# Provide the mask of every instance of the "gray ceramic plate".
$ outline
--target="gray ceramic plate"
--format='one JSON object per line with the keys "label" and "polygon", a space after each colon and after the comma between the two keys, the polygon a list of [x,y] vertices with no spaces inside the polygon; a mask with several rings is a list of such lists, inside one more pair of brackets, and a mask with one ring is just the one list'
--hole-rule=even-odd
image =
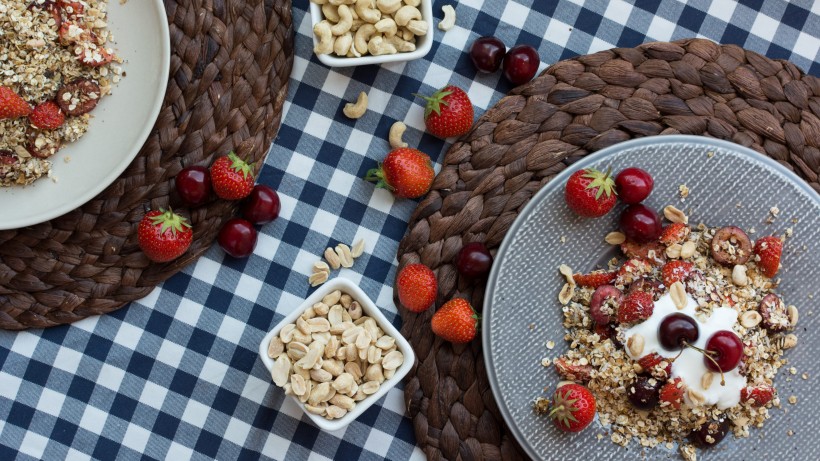
{"label": "gray ceramic plate", "polygon": [[[785,409],[776,409],[763,429],[752,429],[751,437],[739,440],[731,436],[709,452],[700,452],[707,459],[820,459],[820,446],[817,442],[819,403],[817,381],[820,376],[820,314],[812,312],[820,297],[820,265],[816,262],[820,249],[820,197],[804,182],[771,159],[732,143],[694,136],[664,136],[638,139],[616,145],[587,157],[567,169],[536,194],[515,221],[500,248],[488,282],[483,322],[484,355],[492,389],[506,422],[527,453],[535,459],[555,460],[582,459],[588,461],[632,458],[661,459],[678,457],[676,453],[660,448],[642,450],[633,442],[627,450],[596,436],[606,431],[597,423],[576,436],[558,432],[546,418],[534,416],[530,406],[535,397],[546,396],[545,387],[553,391],[558,380],[553,368],[539,365],[543,357],[555,358],[567,350],[557,294],[563,282],[556,268],[563,262],[577,272],[591,270],[615,253],[602,239],[608,232],[617,229],[616,219],[623,204],[602,219],[592,220],[577,217],[568,210],[563,199],[563,186],[570,173],[585,167],[619,170],[632,165],[647,169],[655,177],[655,189],[645,203],[658,210],[671,203],[689,212],[690,223],[703,222],[713,226],[731,224],[758,231],[752,238],[793,229],[793,237],[786,242],[782,263],[780,292],[786,301],[800,307],[799,344],[786,355],[799,374],[792,376],[783,368],[775,381]],[[678,187],[685,183],[691,191],[690,196],[681,204]],[[773,224],[765,223],[773,205],[781,210]],[[787,396],[798,395],[798,405],[787,404]],[[551,351],[544,345],[549,339],[557,344]],[[809,380],[801,380],[801,373],[808,373]]]}

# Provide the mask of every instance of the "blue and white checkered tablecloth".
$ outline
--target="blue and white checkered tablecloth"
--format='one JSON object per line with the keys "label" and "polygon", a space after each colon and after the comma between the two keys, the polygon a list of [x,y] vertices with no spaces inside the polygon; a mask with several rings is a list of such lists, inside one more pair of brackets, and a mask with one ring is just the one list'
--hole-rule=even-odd
{"label": "blue and white checkered tablecloth", "polygon": [[[820,76],[820,3],[801,1],[726,0],[504,1],[487,0],[435,1],[434,12],[440,18],[443,4],[456,4],[457,26],[446,34],[433,27],[436,42],[426,58],[412,62],[332,70],[320,64],[313,55],[307,0],[294,0],[295,56],[283,124],[258,181],[277,188],[283,203],[280,219],[263,227],[254,255],[241,261],[227,257],[218,247],[138,302],[109,315],[43,331],[0,332],[0,460],[160,459],[399,460],[418,458],[411,421],[404,416],[402,389],[396,389],[347,428],[336,433],[321,433],[271,381],[255,351],[262,336],[311,292],[306,279],[312,264],[327,246],[366,239],[367,253],[341,275],[357,282],[397,326],[400,322],[391,297],[397,247],[416,201],[393,199],[390,194],[358,179],[388,152],[387,133],[392,122],[402,120],[409,126],[405,139],[440,162],[448,144],[423,132],[422,105],[411,93],[428,93],[451,82],[467,89],[479,115],[511,88],[498,73],[476,75],[465,50],[479,35],[496,35],[507,44],[526,43],[537,46],[544,64],[616,46],[629,47],[651,40],[666,40],[698,36],[746,47],[771,57],[789,59],[812,74]],[[354,122],[341,115],[343,105],[362,91],[369,93],[370,108],[364,117]]]}

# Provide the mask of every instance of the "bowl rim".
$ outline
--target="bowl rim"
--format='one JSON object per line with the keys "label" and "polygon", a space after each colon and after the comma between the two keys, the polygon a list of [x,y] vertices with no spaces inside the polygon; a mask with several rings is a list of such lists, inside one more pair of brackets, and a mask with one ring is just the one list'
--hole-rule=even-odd
{"label": "bowl rim", "polygon": [[[322,299],[326,295],[336,290],[340,290],[350,295],[361,304],[364,313],[372,317],[383,331],[395,339],[397,348],[404,356],[404,361],[391,378],[383,382],[377,392],[356,403],[355,407],[341,418],[334,420],[329,420],[319,415],[312,414],[306,410],[303,403],[293,395],[289,396],[297,405],[320,429],[330,432],[345,428],[399,383],[409,372],[415,361],[415,354],[409,343],[360,287],[349,279],[339,276],[328,281],[317,289],[300,305],[273,327],[260,342],[259,355],[266,369],[271,372],[274,362],[266,353],[271,339],[287,324],[295,323],[296,319],[306,310]],[[271,382],[272,387],[279,389],[276,385]]]}
{"label": "bowl rim", "polygon": [[[377,56],[366,55],[358,58],[336,57],[330,54],[315,54],[320,62],[329,67],[347,67],[409,61],[421,58],[427,55],[432,48],[435,32],[434,19],[431,0],[421,0],[420,9],[424,21],[428,22],[429,26],[428,33],[420,38],[417,42],[417,49],[411,52],[403,52],[392,54]],[[310,2],[311,29],[310,34],[312,38],[313,48],[319,43],[316,37],[312,32],[312,28],[323,19],[323,17],[320,5]]]}

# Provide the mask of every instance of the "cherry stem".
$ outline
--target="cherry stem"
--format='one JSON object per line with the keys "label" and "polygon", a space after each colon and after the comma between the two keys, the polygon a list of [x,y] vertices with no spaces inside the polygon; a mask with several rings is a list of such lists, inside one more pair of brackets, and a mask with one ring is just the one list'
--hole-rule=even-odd
{"label": "cherry stem", "polygon": [[721,386],[725,386],[725,376],[719,364],[710,356],[715,352],[705,350],[697,347],[690,344],[685,341],[682,341],[683,346],[693,349],[700,352],[715,365],[718,369],[720,373],[721,377]]}

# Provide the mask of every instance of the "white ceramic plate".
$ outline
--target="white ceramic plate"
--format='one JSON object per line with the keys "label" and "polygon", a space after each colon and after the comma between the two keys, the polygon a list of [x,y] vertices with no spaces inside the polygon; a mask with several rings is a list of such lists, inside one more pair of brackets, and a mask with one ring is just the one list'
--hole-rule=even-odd
{"label": "white ceramic plate", "polygon": [[[134,158],[147,138],[159,113],[164,98],[169,71],[170,45],[168,26],[162,0],[133,0],[121,5],[119,0],[109,0],[108,7],[109,12],[108,23],[116,41],[111,46],[125,61],[123,66],[126,76],[112,90],[113,94],[103,99],[95,110],[87,133],[77,142],[68,144],[52,158],[54,181],[43,177],[30,186],[0,188],[0,229],[12,229],[37,224],[60,216],[84,204],[109,186],[125,169]],[[69,164],[64,161],[65,155],[71,157]]]}

